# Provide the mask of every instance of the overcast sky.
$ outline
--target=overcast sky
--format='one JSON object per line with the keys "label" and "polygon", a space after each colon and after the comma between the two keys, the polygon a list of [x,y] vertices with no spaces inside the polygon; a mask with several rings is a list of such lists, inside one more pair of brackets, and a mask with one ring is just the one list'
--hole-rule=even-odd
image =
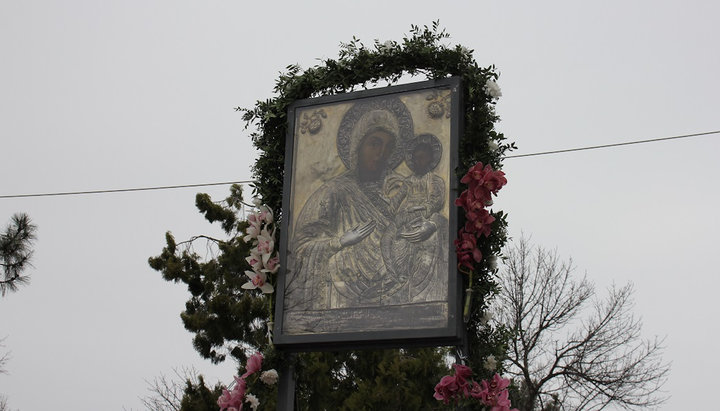
{"label": "overcast sky", "polygon": [[[484,1],[446,3],[435,1],[294,2],[164,1],[0,0],[0,195],[107,189],[248,180],[254,153],[241,117],[233,108],[271,97],[275,78],[287,65],[297,63],[306,69],[322,58],[337,57],[338,44],[356,36],[366,42],[402,39],[412,24],[427,25],[438,19],[451,35],[448,45],[461,44],[473,50],[479,65],[497,65],[503,95],[496,108],[502,119],[497,128],[518,143],[519,154],[720,130],[720,55],[718,51],[720,3],[709,1],[530,2]],[[176,367],[192,365],[207,375],[208,382],[231,382],[235,364],[214,366],[197,355],[179,317],[188,296],[183,286],[168,283],[147,266],[147,258],[160,253],[168,229],[180,240],[195,234],[218,234],[194,209],[194,196],[199,190],[223,199],[228,187],[55,197],[0,199],[0,224],[4,225],[14,212],[27,212],[40,227],[30,285],[0,299],[0,335],[12,357],[0,379],[0,391],[13,409],[139,410],[149,380]],[[530,234],[534,241],[572,259],[602,291],[611,284],[635,283],[636,313],[643,317],[645,337],[666,336],[666,359],[673,362],[666,390],[672,397],[662,410],[700,409],[715,401],[717,358],[715,351],[720,334],[717,300],[720,279],[717,259],[720,199],[719,134],[650,144],[505,160],[508,182],[495,205],[508,212],[511,235]]]}

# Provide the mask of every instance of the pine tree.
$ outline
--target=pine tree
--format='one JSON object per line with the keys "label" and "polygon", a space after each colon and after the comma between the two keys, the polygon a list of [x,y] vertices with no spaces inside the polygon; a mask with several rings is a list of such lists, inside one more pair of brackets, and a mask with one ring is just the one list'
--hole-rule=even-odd
{"label": "pine tree", "polygon": [[22,213],[18,213],[12,216],[11,221],[6,228],[4,232],[0,234],[0,265],[2,272],[0,279],[0,295],[4,296],[8,291],[16,291],[19,285],[27,284],[29,280],[29,276],[24,272],[31,264],[31,260],[33,252],[32,245],[36,237],[37,227],[32,223],[30,217],[26,214]]}

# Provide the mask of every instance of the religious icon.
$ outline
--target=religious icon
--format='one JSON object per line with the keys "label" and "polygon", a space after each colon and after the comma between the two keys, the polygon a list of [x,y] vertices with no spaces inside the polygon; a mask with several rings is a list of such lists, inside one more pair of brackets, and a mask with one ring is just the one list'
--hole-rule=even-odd
{"label": "religious icon", "polygon": [[[317,99],[302,100],[290,108],[291,127],[288,138],[281,246],[282,270],[276,319],[276,343],[352,341],[405,339],[408,334],[441,336],[443,330],[455,337],[457,286],[454,255],[449,255],[449,244],[454,238],[454,174],[458,118],[458,80],[449,79]],[[436,115],[439,103],[443,113]]]}

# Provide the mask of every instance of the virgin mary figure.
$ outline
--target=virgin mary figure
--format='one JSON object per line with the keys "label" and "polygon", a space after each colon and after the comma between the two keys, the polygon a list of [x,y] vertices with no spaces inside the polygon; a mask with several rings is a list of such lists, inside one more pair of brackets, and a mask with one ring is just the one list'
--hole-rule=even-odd
{"label": "virgin mary figure", "polygon": [[396,97],[385,97],[355,103],[344,116],[337,135],[338,153],[346,168],[345,172],[329,180],[310,196],[299,213],[290,236],[285,305],[288,310],[321,310],[333,308],[379,306],[393,301],[392,297],[402,285],[399,279],[389,274],[380,249],[382,238],[393,221],[397,205],[383,190],[386,179],[403,160],[403,146],[413,135],[412,119],[405,105]]}

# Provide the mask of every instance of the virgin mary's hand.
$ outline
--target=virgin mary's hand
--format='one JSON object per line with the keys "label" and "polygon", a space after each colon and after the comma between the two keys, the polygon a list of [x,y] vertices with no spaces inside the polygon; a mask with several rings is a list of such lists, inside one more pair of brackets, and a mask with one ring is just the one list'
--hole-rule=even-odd
{"label": "virgin mary's hand", "polygon": [[430,237],[437,229],[436,225],[429,221],[422,221],[421,223],[415,226],[411,230],[400,232],[399,236],[409,241],[414,243],[423,241]]}
{"label": "virgin mary's hand", "polygon": [[340,243],[342,247],[350,246],[358,243],[366,237],[374,230],[376,225],[375,221],[371,221],[362,225],[358,225],[351,230],[348,231],[343,234],[340,239]]}

